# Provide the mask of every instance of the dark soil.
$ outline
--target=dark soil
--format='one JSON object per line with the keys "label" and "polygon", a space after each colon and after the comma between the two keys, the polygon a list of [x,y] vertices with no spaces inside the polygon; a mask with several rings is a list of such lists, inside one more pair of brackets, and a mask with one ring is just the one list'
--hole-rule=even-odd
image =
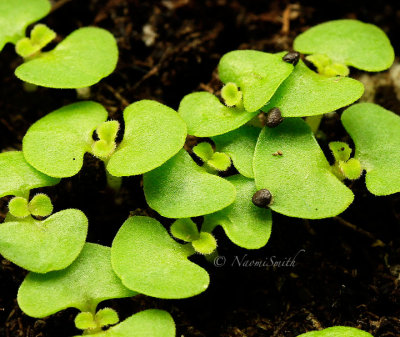
{"label": "dark soil", "polygon": [[[184,300],[159,300],[143,296],[104,303],[117,309],[122,319],[145,308],[162,308],[170,312],[176,321],[178,337],[274,336],[291,337],[307,331],[335,325],[347,325],[362,328],[377,337],[400,336],[400,194],[375,198],[366,189],[361,179],[351,185],[357,199],[339,218],[316,221],[294,219],[274,214],[273,232],[267,247],[256,251],[241,250],[227,240],[222,230],[216,231],[220,254],[226,258],[225,266],[217,267],[197,256],[195,260],[210,272],[211,280],[210,288],[199,296]],[[122,111],[126,105],[140,99],[155,99],[176,109],[182,96],[196,90],[217,91],[220,87],[215,70],[220,56],[231,50],[247,48],[273,52],[290,49],[294,36],[311,26],[330,19],[355,18],[376,24],[387,32],[398,54],[400,43],[400,4],[381,1],[303,1],[294,3],[287,1],[220,0],[216,1],[173,0],[153,1],[127,0],[56,1],[56,9],[43,21],[63,37],[80,26],[95,25],[109,29],[118,39],[120,54],[119,66],[114,73],[92,88],[92,99],[101,103],[107,108],[112,118],[122,121]],[[116,196],[106,186],[104,170],[100,162],[88,156],[82,171],[75,177],[63,180],[58,186],[42,189],[52,196],[56,210],[73,207],[83,210],[90,220],[89,241],[110,245],[114,236],[131,211],[139,211],[159,217],[147,208],[140,185],[142,177],[132,177],[125,180],[120,194]],[[0,150],[20,149],[23,135],[31,124],[54,109],[77,100],[75,91],[39,88],[34,94],[24,91],[21,83],[12,73],[20,61],[10,45],[0,55]],[[60,337],[78,334],[72,323],[77,310],[71,309],[39,321],[23,314],[16,303],[17,289],[27,272],[3,259],[0,268],[0,336],[37,336]],[[257,268],[232,266],[235,256],[254,260],[274,257],[275,261],[295,256],[301,249],[294,267]],[[325,148],[328,141],[346,139],[346,135],[337,117],[325,121],[321,128],[327,136],[320,143]],[[378,87],[376,102],[400,114],[400,105],[391,86]],[[5,217],[7,199],[0,201],[0,218]],[[153,42],[149,30],[157,34]]]}

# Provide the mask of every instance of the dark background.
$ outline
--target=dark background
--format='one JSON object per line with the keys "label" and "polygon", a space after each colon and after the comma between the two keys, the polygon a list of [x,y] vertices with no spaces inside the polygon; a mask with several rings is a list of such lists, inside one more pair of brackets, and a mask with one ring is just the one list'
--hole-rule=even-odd
{"label": "dark background", "polygon": [[[221,229],[216,231],[220,253],[230,262],[237,256],[248,254],[249,259],[263,259],[273,256],[278,260],[293,256],[301,249],[306,250],[298,256],[295,267],[261,268],[216,267],[198,256],[193,259],[209,271],[212,283],[205,293],[191,299],[168,301],[139,296],[132,299],[109,301],[103,304],[114,307],[123,319],[138,311],[149,308],[161,308],[170,312],[177,323],[177,336],[233,336],[237,337],[268,336],[291,337],[307,331],[337,325],[347,325],[362,328],[377,337],[400,336],[399,282],[400,278],[400,194],[376,198],[367,191],[362,177],[351,185],[356,197],[355,201],[339,218],[311,221],[284,217],[275,213],[272,236],[266,248],[255,251],[246,251],[231,244]],[[376,24],[387,33],[398,56],[400,37],[400,6],[397,1],[300,1],[296,2],[284,1],[221,0],[217,1],[170,0],[158,1],[110,0],[56,0],[53,12],[42,21],[57,32],[59,40],[81,26],[96,25],[110,30],[118,40],[120,58],[116,72],[93,87],[91,99],[103,103],[112,118],[122,121],[122,111],[128,104],[141,99],[155,99],[176,109],[184,95],[196,90],[218,91],[221,86],[215,70],[220,57],[228,51],[247,48],[273,52],[290,49],[294,37],[311,26],[331,19],[354,18]],[[51,196],[57,210],[74,207],[84,211],[90,222],[88,241],[109,245],[122,223],[132,211],[160,217],[147,208],[140,185],[142,177],[132,177],[125,180],[121,191],[117,196],[106,187],[104,171],[100,162],[88,156],[83,169],[77,176],[63,180],[59,185],[41,190]],[[21,61],[14,52],[13,46],[9,45],[0,53],[0,150],[20,149],[23,136],[30,125],[44,115],[62,106],[76,101],[76,91],[39,88],[35,93],[24,92],[22,84],[12,73]],[[16,302],[17,289],[27,272],[3,259],[0,268],[0,336],[39,336],[60,337],[78,334],[72,323],[77,311],[70,309],[45,319],[37,320],[23,315]],[[376,88],[376,102],[400,114],[400,105],[386,73],[369,77]],[[321,142],[322,149],[332,140],[349,140],[336,116],[324,121],[321,127],[326,136]],[[5,217],[8,198],[0,200],[0,219]],[[358,77],[362,73],[352,70],[352,75]],[[166,226],[169,221],[161,219]]]}

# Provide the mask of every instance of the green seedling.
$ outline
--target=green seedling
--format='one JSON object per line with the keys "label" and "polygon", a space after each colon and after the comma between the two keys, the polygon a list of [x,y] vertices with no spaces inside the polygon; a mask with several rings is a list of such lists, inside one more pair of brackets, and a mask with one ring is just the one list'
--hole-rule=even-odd
{"label": "green seedling", "polygon": [[328,162],[307,124],[301,118],[289,118],[276,128],[264,128],[259,137],[254,156],[254,168],[255,182],[258,189],[269,189],[275,201],[270,205],[271,209],[279,213],[289,216],[313,219],[330,217],[340,214],[352,203],[354,195],[332,172]]}
{"label": "green seedling", "polygon": [[354,180],[359,178],[361,176],[362,170],[359,160],[350,157],[352,151],[348,144],[341,142],[329,142],[329,147],[334,157],[335,161],[334,165],[332,165],[332,170],[335,175],[341,180],[346,179]]}
{"label": "green seedling", "polygon": [[160,167],[144,175],[143,183],[146,200],[151,207],[165,217],[174,218],[186,218],[198,216],[215,212],[224,208],[234,202],[236,195],[235,187],[228,181],[207,172],[205,168],[197,165],[183,148],[180,152]]}
{"label": "green seedling", "polygon": [[242,97],[243,97],[242,93],[235,83],[229,82],[221,89],[221,96],[228,107],[239,106],[237,107],[242,106]]}
{"label": "green seedling", "polygon": [[16,1],[0,0],[0,52],[6,43],[15,43],[17,54],[24,58],[24,63],[17,68],[15,73],[18,78],[30,84],[53,88],[82,88],[91,86],[110,74],[116,67],[118,56],[118,49],[115,39],[110,33],[103,29],[92,27],[80,28],[69,35],[51,51],[42,52],[42,49],[55,39],[56,33],[43,24],[36,25],[31,32],[30,37],[25,37],[25,31],[28,25],[44,17],[50,12],[51,6],[49,0],[20,0]]}
{"label": "green seedling", "polygon": [[[161,298],[184,298],[193,296],[205,291],[209,283],[209,275],[205,270],[187,259],[195,252],[191,244],[182,245],[172,239],[165,228],[156,220],[148,217],[134,216],[126,220],[114,239],[111,250],[111,259],[114,270],[121,279],[124,285],[130,289],[149,296]],[[200,235],[195,241],[200,240]]]}
{"label": "green seedling", "polygon": [[[118,324],[119,320],[117,313],[112,308],[106,308],[96,311],[99,303],[108,299],[131,297],[138,294],[126,288],[115,274],[111,266],[111,248],[96,244],[86,243],[79,257],[66,269],[45,274],[29,273],[21,285],[18,294],[18,303],[22,310],[31,317],[42,318],[68,308],[77,308],[80,312],[75,319],[75,324],[78,329],[84,330],[84,334],[99,337],[111,337],[128,336],[133,333],[139,337],[146,336],[169,337],[175,336],[175,325],[170,315],[163,310],[146,310],[132,316]],[[109,325],[115,325],[106,331],[102,330]]]}
{"label": "green seedling", "polygon": [[297,337],[373,337],[371,334],[361,330],[354,328],[350,327],[338,326],[334,326],[336,327],[332,327],[324,329],[320,331],[313,331],[302,334]]}
{"label": "green seedling", "polygon": [[361,167],[366,170],[366,184],[369,191],[376,195],[387,195],[400,192],[400,117],[392,112],[372,103],[361,103],[352,106],[345,111],[342,116],[342,123],[346,130],[352,138],[355,144],[355,159],[361,163]]}
{"label": "green seedling", "polygon": [[231,161],[230,157],[226,154],[221,152],[215,152],[210,144],[206,142],[202,142],[197,145],[193,148],[193,152],[202,160],[204,164],[203,166],[211,173],[218,171],[226,171],[231,165]]}
{"label": "green seedling", "polygon": [[47,0],[20,0],[16,1],[4,0],[0,0],[0,52],[6,43],[16,43],[25,36],[25,31],[28,25],[37,21],[46,16],[50,12],[51,6],[50,2]]}
{"label": "green seedling", "polygon": [[315,64],[320,73],[330,76],[340,75],[342,76],[347,75],[346,67],[350,66],[367,71],[382,71],[388,69],[392,64],[394,60],[394,51],[385,33],[379,28],[374,25],[365,23],[355,20],[336,20],[323,23],[311,28],[297,37],[294,42],[294,49],[302,53],[313,55],[307,58]]}
{"label": "green seedling", "polygon": [[[149,171],[161,165],[179,151],[185,142],[186,134],[186,126],[175,111],[168,107],[154,101],[144,100],[132,104],[126,108],[124,112],[125,127],[124,138],[117,147],[116,140],[119,124],[115,121],[107,121],[107,112],[100,104],[90,101],[77,103],[66,106],[47,115],[32,125],[23,139],[23,149],[26,160],[39,170],[53,177],[69,177],[78,173],[82,167],[84,154],[88,152],[96,156],[105,162],[106,169],[111,175],[116,177],[136,175]],[[95,130],[99,140],[94,140],[92,135]],[[46,152],[41,150],[46,146]]]}

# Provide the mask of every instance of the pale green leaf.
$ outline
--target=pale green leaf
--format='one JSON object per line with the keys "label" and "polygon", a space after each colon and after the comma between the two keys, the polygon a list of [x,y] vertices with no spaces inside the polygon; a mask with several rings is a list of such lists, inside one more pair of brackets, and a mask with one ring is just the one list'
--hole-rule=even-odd
{"label": "pale green leaf", "polygon": [[199,238],[199,234],[197,226],[190,218],[183,218],[181,219],[177,219],[171,226],[170,231],[172,235],[176,238],[184,241],[189,242],[193,241]]}
{"label": "pale green leaf", "polygon": [[40,318],[45,317],[67,308],[73,307],[83,311],[94,312],[99,302],[109,299],[120,298],[135,296],[137,294],[129,290],[123,286],[120,280],[113,271],[111,265],[111,248],[91,243],[86,243],[81,253],[75,261],[66,269],[45,274],[29,273],[19,288],[18,297],[18,303],[23,312],[30,316]]}
{"label": "pale green leaf", "polygon": [[124,110],[125,131],[123,140],[115,152],[111,157],[107,165],[107,169],[113,176],[125,176],[138,175],[152,170],[161,165],[176,154],[184,145],[186,137],[186,126],[184,122],[174,110],[158,102],[149,100],[144,100],[133,103]]}
{"label": "pale green leaf", "polygon": [[381,71],[389,68],[392,64],[394,60],[394,51],[387,36],[381,29],[374,25],[361,22],[362,21],[344,19],[326,22],[311,28],[297,37],[294,42],[294,49],[305,54],[324,54],[334,61],[363,70],[370,71]]}
{"label": "pale green leaf", "polygon": [[243,176],[250,178],[254,178],[253,167],[253,157],[258,137],[261,129],[255,127],[244,125],[238,129],[222,135],[214,137],[212,139],[216,145],[216,151],[227,153],[230,156],[235,167]]}
{"label": "pale green leaf", "polygon": [[171,238],[165,228],[156,220],[148,217],[134,216],[125,221],[113,241],[111,252],[113,268],[124,284],[128,288],[149,296],[161,298],[184,298],[193,296],[203,292],[209,285],[209,275],[205,270],[188,260],[189,251],[185,246],[178,243]]}
{"label": "pale green leaf", "polygon": [[81,251],[86,239],[88,227],[88,221],[86,217],[80,210],[74,209],[68,209],[59,212],[42,221],[36,220],[31,217],[26,218],[19,221],[8,221],[0,225],[0,253],[7,259],[25,269],[39,273],[46,273],[50,271],[63,269],[70,265],[77,257]]}
{"label": "pale green leaf", "polygon": [[356,147],[355,158],[359,160],[363,168],[367,171],[366,178],[366,184],[369,191],[376,195],[387,195],[400,192],[400,117],[392,112],[372,103],[361,103],[352,106],[345,111],[342,116],[342,122],[345,128],[352,138]]}
{"label": "pale green leaf", "polygon": [[48,186],[52,186],[58,183],[61,180],[50,177],[38,171],[33,167],[27,163],[22,152],[20,151],[12,151],[8,152],[4,152],[0,154],[0,198],[9,195],[18,195],[23,194],[31,189]]}
{"label": "pale green leaf", "polygon": [[282,84],[270,101],[262,110],[268,112],[271,108],[278,107],[281,111],[283,117],[300,117],[318,115],[334,111],[340,108],[351,104],[361,97],[364,91],[364,87],[362,83],[356,80],[345,77],[326,77],[316,73],[311,70],[300,60],[291,74]]}
{"label": "pale green leaf", "polygon": [[206,92],[196,92],[185,96],[181,101],[178,112],[187,124],[188,130],[188,134],[200,137],[210,137],[223,134],[236,129],[246,123],[258,114],[258,111],[250,112],[246,111],[242,108],[231,108],[226,106],[219,101],[217,97],[210,93]]}
{"label": "pale green leaf", "polygon": [[192,240],[192,245],[195,251],[201,254],[206,255],[210,254],[216,250],[217,244],[216,240],[212,234],[207,232],[201,232],[199,238],[193,241]]}
{"label": "pale green leaf", "polygon": [[29,210],[32,215],[37,216],[45,217],[50,215],[53,211],[53,205],[50,198],[45,194],[41,193],[35,195],[29,203]]}
{"label": "pale green leaf", "polygon": [[221,59],[218,68],[219,75],[222,82],[226,83],[233,82],[239,87],[243,94],[243,99],[244,107],[247,111],[252,112],[256,111],[266,104],[278,88],[281,83],[289,76],[293,69],[293,65],[281,59],[286,53],[273,54],[252,50],[237,50],[225,54]]}
{"label": "pale green leaf", "polygon": [[[256,148],[254,162],[255,183],[258,189],[267,189],[272,193],[273,201],[269,208],[279,213],[289,216],[310,219],[315,219],[331,217],[340,214],[353,202],[354,195],[332,172],[330,166],[307,124],[301,118],[287,118],[276,128],[264,128],[260,135]],[[282,155],[274,156],[277,151],[281,151]]]}
{"label": "pale green leaf", "polygon": [[336,327],[332,327],[318,331],[313,331],[299,335],[298,337],[373,337],[372,335],[364,331],[354,328],[350,327],[338,326],[334,326]]}
{"label": "pale green leaf", "polygon": [[[89,335],[92,337],[175,337],[175,324],[170,314],[162,310],[150,309],[138,313],[128,318],[117,325],[112,327],[108,330]],[[79,335],[74,337],[80,337]]]}
{"label": "pale green leaf", "polygon": [[107,112],[101,104],[89,101],[85,101],[68,105],[52,112],[33,124],[28,130],[23,140],[23,150],[26,160],[33,166],[40,171],[54,177],[69,177],[74,175],[79,172],[83,164],[83,159],[85,152],[90,152],[93,141],[92,136],[94,129],[107,119]]}
{"label": "pale green leaf", "polygon": [[252,197],[257,190],[253,180],[237,175],[226,178],[236,187],[237,193],[237,197],[234,203],[219,212],[205,216],[203,230],[210,231],[217,225],[221,225],[229,238],[232,242],[241,247],[248,249],[257,249],[263,247],[268,241],[271,234],[272,222],[271,210],[257,207],[252,202]]}
{"label": "pale green leaf", "polygon": [[211,158],[211,159],[207,161],[207,165],[212,168],[218,171],[226,171],[231,165],[231,161],[230,157],[226,154],[225,153],[215,152]]}
{"label": "pale green leaf", "polygon": [[15,198],[11,199],[8,205],[9,211],[14,217],[19,218],[24,218],[30,215],[30,212],[28,208],[28,201],[26,198],[22,197],[13,197]]}
{"label": "pale green leaf", "polygon": [[15,44],[17,41],[25,36],[25,31],[27,26],[32,23],[39,20],[45,16],[50,12],[51,6],[50,1],[46,0],[0,0],[0,52],[6,43],[10,42]]}
{"label": "pale green leaf", "polygon": [[214,151],[211,145],[212,144],[210,144],[206,142],[202,142],[193,147],[193,153],[198,157],[204,162],[206,162],[211,159],[214,153]]}
{"label": "pale green leaf", "polygon": [[143,180],[145,196],[149,206],[155,210],[163,216],[171,218],[184,218],[193,217],[215,212],[226,207],[235,200],[236,192],[234,186],[229,182],[222,178],[208,173],[201,167],[196,164],[185,150],[181,150],[180,152],[160,167],[152,171],[145,174]]}
{"label": "pale green leaf", "polygon": [[335,161],[345,161],[349,160],[352,152],[352,150],[348,144],[343,142],[335,141],[337,142],[331,142],[329,143],[329,147],[335,159]]}
{"label": "pale green leaf", "polygon": [[41,86],[55,88],[81,88],[90,86],[96,83],[113,72],[116,66],[118,58],[118,50],[115,38],[107,31],[103,29],[94,27],[85,27],[75,31],[68,36],[52,50],[48,52],[44,52],[35,58],[24,63],[17,68],[15,72],[17,77],[26,82]]}

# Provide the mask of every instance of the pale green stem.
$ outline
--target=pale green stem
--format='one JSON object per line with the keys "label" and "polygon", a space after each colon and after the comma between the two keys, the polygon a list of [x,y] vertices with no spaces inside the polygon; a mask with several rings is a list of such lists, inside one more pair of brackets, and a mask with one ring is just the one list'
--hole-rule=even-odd
{"label": "pale green stem", "polygon": [[321,115],[317,115],[311,116],[306,117],[306,122],[310,127],[313,133],[316,134],[318,130],[322,119],[324,115],[322,113]]}
{"label": "pale green stem", "polygon": [[106,173],[107,183],[109,187],[113,189],[113,190],[117,192],[120,190],[122,183],[122,177],[116,177],[110,174],[106,168]]}

